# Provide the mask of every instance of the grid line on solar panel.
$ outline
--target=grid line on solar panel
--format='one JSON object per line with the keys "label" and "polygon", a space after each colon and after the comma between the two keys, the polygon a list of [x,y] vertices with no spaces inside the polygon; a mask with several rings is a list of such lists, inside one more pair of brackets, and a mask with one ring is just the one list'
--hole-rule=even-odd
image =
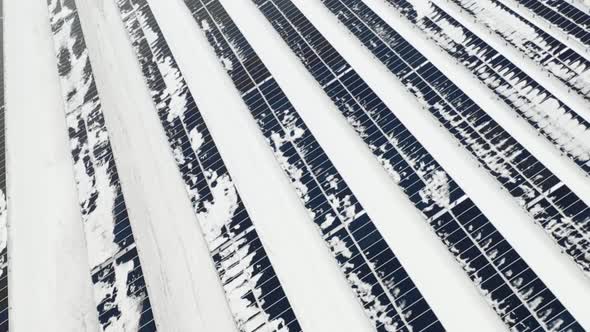
{"label": "grid line on solar panel", "polygon": [[[590,47],[590,14],[584,12],[573,5],[565,1],[545,0],[512,0],[516,3],[525,7],[541,19],[560,29],[570,37],[576,40],[586,47]],[[506,0],[500,0],[505,4]]]}
{"label": "grid line on solar panel", "polygon": [[130,329],[148,332],[156,329],[140,262],[132,233],[100,103],[95,84],[89,57],[74,0],[49,0],[48,6],[53,39],[58,62],[58,69],[63,97],[74,166],[74,170],[83,220],[92,280],[97,303],[98,319],[103,331],[117,330],[125,326]]}
{"label": "grid line on solar panel", "polygon": [[0,331],[4,332],[9,330],[9,325],[8,314],[9,310],[8,303],[8,250],[7,245],[8,241],[7,230],[7,209],[6,188],[6,176],[5,157],[6,153],[5,136],[5,98],[4,93],[5,89],[4,68],[4,14],[3,9],[4,1],[0,0]]}
{"label": "grid line on solar panel", "polygon": [[484,84],[531,125],[539,131],[561,151],[577,164],[586,174],[590,176],[590,124],[507,58],[452,17],[440,7],[430,1],[425,3],[418,9],[405,0],[387,0],[387,2],[427,35],[432,40],[471,72]]}
{"label": "grid line on solar panel", "polygon": [[[399,183],[405,173],[404,178],[415,174],[422,183],[415,193],[407,193],[411,200],[427,219],[435,231],[457,258],[472,280],[476,281],[484,294],[491,294],[500,287],[508,286],[509,290],[501,299],[490,298],[493,307],[509,326],[515,330],[536,330],[544,326],[554,326],[561,320],[561,325],[580,326],[553,295],[543,299],[544,305],[531,306],[522,295],[528,293],[529,289],[518,287],[535,282],[541,289],[546,288],[534,273],[488,220],[451,179],[446,179],[446,173],[411,134],[400,141],[388,137],[378,122],[399,122],[395,127],[408,131],[375,94],[293,3],[287,0],[252,0],[261,11],[346,117],[395,180]],[[430,202],[426,193],[434,183],[441,195],[452,199],[430,205],[423,204]],[[411,145],[419,145],[417,156],[410,158],[404,153],[408,139]],[[401,172],[395,172],[395,166],[391,169],[391,161],[399,159],[409,165]],[[564,314],[542,322],[537,318],[546,316],[543,311],[558,312]],[[445,180],[441,182],[428,181],[425,176],[433,174],[444,174]],[[514,297],[518,300],[501,308],[493,303],[500,303],[508,297]],[[522,316],[506,315],[521,306],[528,308]],[[337,63],[341,72],[348,75],[339,74],[328,65],[327,59]],[[383,157],[385,151],[395,151],[395,155],[387,159]],[[469,264],[481,259],[485,265],[474,267]],[[491,279],[501,277],[501,284],[490,284]],[[514,271],[510,266],[521,263],[522,269]],[[453,212],[461,203],[460,215]],[[491,272],[484,270],[490,266],[495,269]],[[405,192],[411,186],[401,186]],[[542,311],[535,312],[535,308],[542,308]],[[345,95],[351,100],[343,101]],[[369,103],[360,102],[369,99]],[[414,198],[418,193],[420,197]]]}
{"label": "grid line on solar panel", "polygon": [[403,331],[416,330],[439,330],[444,329],[366,213],[278,85],[218,1],[211,1],[204,6],[202,1],[186,0],[187,6],[205,34],[265,136],[282,168],[288,175],[318,228],[370,318],[378,331],[395,330]]}
{"label": "grid line on solar panel", "polygon": [[590,276],[590,208],[549,170],[488,115],[472,100],[394,30],[361,1],[351,0],[323,0],[324,5],[396,76],[417,99],[424,109],[429,111],[502,185],[531,216],[578,265],[586,274]]}
{"label": "grid line on solar panel", "polygon": [[142,0],[119,0],[118,4],[123,20],[148,86],[161,123],[168,138],[168,142],[185,183],[188,194],[196,213],[237,326],[242,331],[253,331],[259,329],[300,331],[301,329],[251,220],[227,171],[213,139],[147,2]]}
{"label": "grid line on solar panel", "polygon": [[590,102],[590,61],[582,54],[566,45],[513,10],[497,0],[491,0],[486,2],[470,0],[451,0],[478,22],[482,24],[491,31],[516,48],[523,54],[556,77],[569,88],[579,94]]}

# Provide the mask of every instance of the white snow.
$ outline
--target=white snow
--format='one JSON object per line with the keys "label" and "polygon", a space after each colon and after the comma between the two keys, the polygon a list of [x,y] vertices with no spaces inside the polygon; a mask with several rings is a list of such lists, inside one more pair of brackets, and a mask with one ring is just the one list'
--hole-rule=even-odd
{"label": "white snow", "polygon": [[133,261],[124,263],[114,266],[115,284],[99,282],[95,291],[95,301],[98,303],[107,297],[115,299],[110,307],[117,307],[121,314],[119,317],[111,317],[103,330],[106,332],[129,331],[137,331],[139,327],[139,323],[142,306],[141,297],[131,296],[123,296],[127,291],[127,285],[128,275],[133,269]]}
{"label": "white snow", "polygon": [[422,189],[419,193],[424,203],[432,201],[437,205],[441,207],[448,207],[450,202],[449,179],[444,171],[435,171],[427,180],[426,186]]}
{"label": "white snow", "polygon": [[[8,118],[8,186],[11,324],[18,330],[98,331],[81,221],[76,201],[71,160],[47,20],[47,8],[43,2],[6,1],[7,22]],[[162,331],[237,331],[184,188],[113,1],[78,1],[117,163],[156,318]],[[315,228],[267,146],[259,131],[182,1],[149,1],[200,107],[269,254],[278,275],[305,331],[373,331]],[[387,240],[447,329],[454,331],[497,331],[505,329],[418,213],[298,61],[250,1],[222,1],[265,62]],[[587,279],[559,253],[545,236],[482,169],[431,119],[395,80],[318,1],[294,1],[352,64],[457,182],[462,186],[587,330],[590,326],[584,302],[590,295]],[[485,103],[500,122],[584,198],[590,197],[587,182],[540,138],[468,79],[468,74],[448,64],[448,58],[437,56],[437,65],[454,71],[453,78],[469,86],[479,102]],[[405,26],[382,0],[366,0],[393,25]],[[421,36],[406,26],[402,32],[423,47]],[[191,144],[200,146],[199,133],[191,133]],[[468,308],[470,315],[457,315],[457,308]],[[126,73],[115,80],[112,73]],[[36,320],[30,320],[30,312],[36,312]],[[448,306],[448,298],[453,298],[454,306]],[[379,314],[378,304],[372,313]],[[331,222],[326,215],[325,226]],[[38,244],[31,250],[30,242]]]}
{"label": "white snow", "polygon": [[11,330],[36,331],[47,330],[60,331],[99,331],[99,327],[92,290],[83,228],[73,171],[55,56],[49,25],[47,4],[43,1],[4,1],[5,32],[4,37],[6,93],[7,177],[9,256],[9,314]]}
{"label": "white snow", "polygon": [[198,218],[206,238],[210,244],[210,248],[215,248],[219,245],[213,242],[215,239],[224,240],[223,238],[218,238],[222,227],[230,221],[238,207],[237,202],[237,194],[232,182],[227,175],[220,177],[214,172],[210,171],[206,176],[208,181],[212,186],[213,201],[205,203],[206,212],[199,213]]}

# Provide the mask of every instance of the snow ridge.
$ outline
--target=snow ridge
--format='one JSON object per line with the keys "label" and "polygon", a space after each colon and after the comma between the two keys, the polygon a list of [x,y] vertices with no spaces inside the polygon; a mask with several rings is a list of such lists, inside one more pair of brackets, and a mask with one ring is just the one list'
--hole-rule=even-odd
{"label": "snow ridge", "polygon": [[[429,111],[502,185],[531,216],[577,264],[590,277],[590,222],[589,207],[562,182],[490,117],[482,109],[375,13],[360,1],[354,0],[345,1],[350,5],[344,5],[342,0],[323,1],[336,16],[357,36],[363,36],[361,40],[416,97],[425,110]],[[553,224],[559,225],[559,230],[553,228]]]}
{"label": "snow ridge", "polygon": [[520,69],[497,51],[458,22],[442,9],[431,2],[426,2],[429,6],[429,10],[426,15],[423,8],[420,15],[409,6],[401,7],[404,3],[392,0],[387,0],[390,4],[400,11],[432,40],[461,63],[468,69],[522,117],[541,133],[590,176],[590,124]]}
{"label": "snow ridge", "polygon": [[74,170],[83,222],[95,296],[101,329],[105,331],[155,331],[156,328],[136,247],[128,217],[101,107],[76,7],[73,0],[49,0],[48,5],[62,91],[74,165]]}
{"label": "snow ridge", "polygon": [[218,1],[184,0],[195,19],[205,34],[221,62],[232,61],[231,69],[225,68],[261,130],[283,170],[290,180],[347,280],[370,320],[378,330],[388,331],[405,330],[421,330],[428,326],[440,330],[444,329],[373,223],[290,102],[222,6]]}
{"label": "snow ridge", "polygon": [[540,66],[545,69],[587,100],[590,101],[590,62],[576,51],[542,30],[508,7],[496,0],[486,1],[452,0],[478,21],[517,49]]}
{"label": "snow ridge", "polygon": [[301,331],[299,324],[276,275],[253,224],[242,202],[189,89],[146,0],[119,0],[117,3],[135,52],[141,66],[155,106],[186,187],[187,191],[225,292],[227,301],[239,331],[249,332],[257,330],[274,331]]}
{"label": "snow ridge", "polygon": [[[542,328],[543,323],[538,320],[549,310],[562,313],[565,309],[533,272],[490,222],[415,138],[358,74],[350,66],[291,1],[253,0],[258,7],[332,100],[396,182],[425,217],[435,232],[454,255],[467,274],[500,317],[513,330],[533,330]],[[352,255],[339,238],[334,238],[329,243],[332,248],[346,257]],[[568,313],[552,322],[557,327],[575,323],[575,319]],[[539,305],[529,305],[532,301],[553,305],[535,312]],[[545,296],[530,298],[531,294],[543,290]]]}

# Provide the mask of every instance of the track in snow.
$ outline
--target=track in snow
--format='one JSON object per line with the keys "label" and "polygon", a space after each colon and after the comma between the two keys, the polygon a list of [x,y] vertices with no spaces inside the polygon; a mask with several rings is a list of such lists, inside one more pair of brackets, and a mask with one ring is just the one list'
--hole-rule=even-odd
{"label": "track in snow", "polygon": [[590,276],[590,208],[558,178],[497,123],[426,58],[367,6],[360,0],[322,0],[324,4],[402,83],[418,100],[425,110],[429,111],[502,185],[531,216],[576,263],[586,274]]}
{"label": "track in snow", "polygon": [[117,4],[146,81],[173,154],[209,249],[239,331],[275,330],[288,331],[302,331],[300,326],[252,222],[235,187],[199,110],[149,6],[145,0],[119,0]]}
{"label": "track in snow", "polygon": [[94,293],[97,306],[99,322],[103,331],[157,331],[138,254],[106,128],[88,54],[74,0],[48,0],[50,22],[58,64],[58,70],[63,98],[80,205],[84,227]]}
{"label": "track in snow", "polygon": [[432,227],[508,327],[516,331],[548,330],[558,326],[575,330],[581,329],[578,323],[511,246],[462,190],[396,117],[393,113],[290,0],[253,0],[262,12],[354,128],[384,167]]}

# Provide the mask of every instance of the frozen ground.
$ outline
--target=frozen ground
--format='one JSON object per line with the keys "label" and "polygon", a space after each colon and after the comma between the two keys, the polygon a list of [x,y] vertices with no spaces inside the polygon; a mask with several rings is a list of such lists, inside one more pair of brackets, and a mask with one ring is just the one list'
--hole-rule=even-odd
{"label": "frozen ground", "polygon": [[[15,331],[98,331],[91,291],[85,245],[76,196],[72,166],[45,0],[5,1],[6,32],[7,138],[11,328]],[[118,168],[156,320],[161,331],[236,331],[230,313],[181,180],[113,0],[77,1]],[[231,83],[181,0],[149,0],[155,14],[228,167],[301,324],[305,331],[369,331],[373,330],[295,194]],[[223,0],[224,6],[264,61],[370,215],[444,325],[451,331],[501,331],[505,328],[417,212],[376,161],[300,63],[250,1]],[[588,310],[590,283],[580,270],[563,254],[498,185],[426,112],[415,112],[416,102],[317,0],[295,0],[296,4],[374,89],[492,221],[585,328],[590,329]],[[508,108],[496,100],[490,92],[401,19],[381,0],[365,1],[421,50],[438,55],[434,62],[489,111],[491,115],[586,201],[590,203],[590,180],[523,121],[515,118]],[[582,110],[586,104],[573,97],[571,103]],[[558,91],[556,95],[567,97],[567,91]]]}

